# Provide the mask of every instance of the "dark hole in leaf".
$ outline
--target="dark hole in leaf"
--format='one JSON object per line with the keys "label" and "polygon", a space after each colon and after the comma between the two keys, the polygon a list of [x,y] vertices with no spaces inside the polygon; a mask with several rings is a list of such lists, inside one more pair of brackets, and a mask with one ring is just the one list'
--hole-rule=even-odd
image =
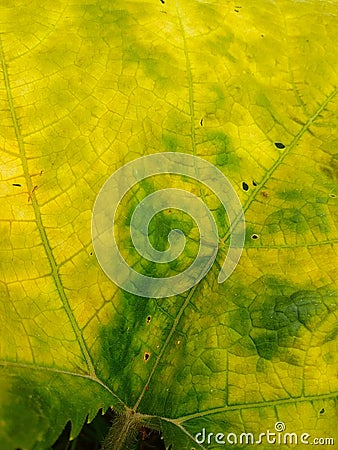
{"label": "dark hole in leaf", "polygon": [[145,352],[143,357],[144,361],[148,361],[150,357],[150,353],[149,352]]}
{"label": "dark hole in leaf", "polygon": [[13,183],[12,186],[19,187],[21,187],[21,184],[17,183]]}
{"label": "dark hole in leaf", "polygon": [[203,126],[203,117],[200,121],[200,125]]}
{"label": "dark hole in leaf", "polygon": [[253,186],[257,186],[257,182],[254,180],[252,180],[252,184]]}
{"label": "dark hole in leaf", "polygon": [[285,145],[284,144],[279,142],[275,142],[275,144],[276,148],[280,149],[284,149],[285,147]]}
{"label": "dark hole in leaf", "polygon": [[248,191],[249,187],[247,183],[246,182],[242,182],[242,188],[244,191]]}
{"label": "dark hole in leaf", "polygon": [[320,411],[320,414],[324,414],[325,410],[323,407]]}
{"label": "dark hole in leaf", "polygon": [[151,321],[151,316],[149,315],[148,314],[147,318],[146,322],[147,320],[147,324],[149,324]]}
{"label": "dark hole in leaf", "polygon": [[93,254],[93,252],[90,252],[91,257]]}
{"label": "dark hole in leaf", "polygon": [[160,0],[162,4],[165,4],[165,1],[164,0]]}
{"label": "dark hole in leaf", "polygon": [[336,194],[332,194],[332,193],[328,195],[332,198],[336,198]]}
{"label": "dark hole in leaf", "polygon": [[256,234],[253,234],[251,237],[251,239],[255,240],[259,238],[260,237]]}

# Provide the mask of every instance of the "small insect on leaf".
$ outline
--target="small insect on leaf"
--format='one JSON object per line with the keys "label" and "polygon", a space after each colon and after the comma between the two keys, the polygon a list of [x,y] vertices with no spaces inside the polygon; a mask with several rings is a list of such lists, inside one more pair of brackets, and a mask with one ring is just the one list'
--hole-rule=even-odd
{"label": "small insect on leaf", "polygon": [[31,191],[31,192],[28,197],[28,202],[30,202],[32,198],[33,193],[38,189],[38,187],[36,184]]}

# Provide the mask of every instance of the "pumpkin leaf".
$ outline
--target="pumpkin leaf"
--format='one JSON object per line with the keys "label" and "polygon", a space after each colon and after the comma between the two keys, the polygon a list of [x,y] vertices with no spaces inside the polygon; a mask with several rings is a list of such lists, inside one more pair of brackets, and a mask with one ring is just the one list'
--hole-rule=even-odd
{"label": "pumpkin leaf", "polygon": [[[0,166],[0,252],[0,440],[3,450],[25,449],[46,450],[56,440],[66,423],[71,421],[73,439],[85,423],[112,405],[122,418],[112,432],[117,434],[130,423],[161,427],[166,445],[176,449],[218,448],[222,440],[241,449],[252,442],[265,445],[267,429],[275,433],[277,447],[296,439],[332,438],[337,440],[337,237],[337,73],[337,4],[329,1],[264,0],[242,3],[190,0],[99,1],[85,2],[21,0],[1,5]],[[229,179],[241,200],[246,222],[246,240],[241,259],[231,277],[221,284],[216,279],[229,247],[229,226],[224,209],[198,182],[167,175],[150,178],[135,186],[121,203],[115,227],[123,255],[131,266],[148,276],[169,276],[180,272],[192,262],[197,249],[196,227],[187,213],[163,210],[149,225],[150,242],[159,251],[166,250],[169,230],[182,228],[188,241],[184,252],[177,260],[161,265],[142,260],[131,246],[129,226],[134,207],[148,194],[172,184],[199,194],[214,216],[220,238],[219,251],[213,267],[197,285],[177,297],[155,299],[139,297],[117,287],[105,274],[96,259],[91,239],[91,218],[94,202],[104,182],[121,166],[142,156],[165,151],[186,153],[201,157],[216,166]]]}

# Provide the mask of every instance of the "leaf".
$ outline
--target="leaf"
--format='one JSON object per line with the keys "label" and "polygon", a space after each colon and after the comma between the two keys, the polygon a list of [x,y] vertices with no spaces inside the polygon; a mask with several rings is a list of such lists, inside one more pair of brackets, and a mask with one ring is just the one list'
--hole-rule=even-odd
{"label": "leaf", "polygon": [[[162,427],[165,442],[177,449],[218,448],[215,434],[222,433],[241,449],[249,435],[239,438],[242,432],[258,435],[269,430],[284,439],[274,428],[276,422],[283,422],[288,433],[309,433],[313,438],[338,438],[337,431],[337,220],[337,10],[335,2],[280,0],[241,3],[191,0],[74,2],[33,0],[10,2],[1,6],[1,223],[0,289],[1,293],[0,438],[2,449],[47,449],[56,439],[69,419],[72,425],[71,437],[76,436],[85,420],[92,420],[100,408],[130,408],[140,414],[141,421]],[[200,156],[215,165],[227,176],[239,195],[246,216],[247,236],[242,258],[232,276],[222,284],[216,283],[219,270],[227,252],[229,232],[224,210],[203,189],[201,196],[215,214],[221,240],[216,262],[206,277],[191,290],[175,298],[157,299],[138,298],[119,289],[105,276],[92,250],[90,225],[93,205],[101,186],[116,169],[142,155],[164,151],[182,152]],[[116,230],[128,262],[151,277],[161,269],[142,261],[130,247],[129,222],[134,206],[148,194],[176,180],[164,175],[138,185],[121,204]],[[168,230],[180,224],[188,234],[186,252],[177,262],[162,266],[161,276],[179,272],[191,262],[197,244],[194,225],[184,213],[163,211],[150,226],[150,240],[159,251],[166,248]],[[178,187],[203,188],[178,177]],[[205,443],[198,444],[194,437],[206,429]]]}

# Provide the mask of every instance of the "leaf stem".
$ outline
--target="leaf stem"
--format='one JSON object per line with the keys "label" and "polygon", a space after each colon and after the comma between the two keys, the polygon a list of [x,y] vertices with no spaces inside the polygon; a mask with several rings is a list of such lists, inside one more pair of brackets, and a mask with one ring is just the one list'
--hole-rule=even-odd
{"label": "leaf stem", "polygon": [[119,414],[113,424],[109,431],[107,436],[102,446],[102,450],[128,450],[133,443],[137,435],[141,428],[142,420],[142,415],[138,413],[131,409],[127,409]]}

